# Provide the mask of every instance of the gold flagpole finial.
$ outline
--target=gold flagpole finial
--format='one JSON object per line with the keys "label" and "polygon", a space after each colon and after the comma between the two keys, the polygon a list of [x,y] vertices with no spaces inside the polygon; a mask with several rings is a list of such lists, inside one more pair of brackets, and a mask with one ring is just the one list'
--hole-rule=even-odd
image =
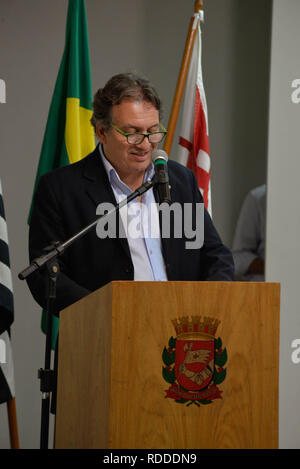
{"label": "gold flagpole finial", "polygon": [[[170,154],[171,149],[176,127],[177,120],[179,112],[189,66],[194,43],[197,32],[197,29],[194,27],[195,23],[195,16],[193,15],[190,20],[190,24],[184,52],[177,83],[168,125],[168,132],[165,140],[163,150]],[[194,14],[199,12],[202,8],[203,4],[203,0],[196,0],[194,6]]]}
{"label": "gold flagpole finial", "polygon": [[194,6],[194,12],[197,13],[201,10],[203,9],[203,0],[196,0]]}

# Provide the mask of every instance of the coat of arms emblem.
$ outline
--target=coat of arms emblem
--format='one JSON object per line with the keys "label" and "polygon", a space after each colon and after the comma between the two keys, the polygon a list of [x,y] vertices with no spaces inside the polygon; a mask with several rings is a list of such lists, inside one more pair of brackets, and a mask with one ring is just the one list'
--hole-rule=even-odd
{"label": "coat of arms emblem", "polygon": [[169,338],[168,348],[165,346],[162,357],[164,362],[163,371],[163,377],[171,386],[166,391],[166,398],[172,398],[178,403],[189,405],[194,404],[198,406],[211,403],[215,399],[220,399],[222,392],[217,385],[223,382],[226,376],[226,370],[224,366],[227,360],[227,353],[226,348],[222,349],[222,340],[214,338],[220,321],[211,317],[192,316],[189,320],[189,316],[185,316],[172,320],[177,336]]}

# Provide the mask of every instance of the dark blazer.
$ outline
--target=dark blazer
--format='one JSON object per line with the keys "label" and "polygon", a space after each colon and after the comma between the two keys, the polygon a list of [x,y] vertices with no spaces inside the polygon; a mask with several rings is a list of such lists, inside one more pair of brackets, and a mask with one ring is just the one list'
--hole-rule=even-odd
{"label": "dark blazer", "polygon": [[[64,241],[96,219],[96,206],[103,201],[117,204],[97,147],[92,153],[79,162],[56,170],[41,177],[37,189],[34,200],[34,207],[31,220],[29,241],[30,261],[41,255],[43,248],[54,241]],[[134,280],[134,270],[127,239],[99,239],[94,228],[91,232],[68,248],[60,258],[61,271],[57,284],[57,298],[55,306],[57,313],[64,308],[109,282],[115,280]],[[167,272],[168,280],[189,281],[201,280],[224,281],[233,280],[234,266],[231,252],[223,245],[207,211],[205,209],[204,224],[204,243],[201,249],[185,249],[186,238],[176,238],[171,234],[170,239],[162,239],[162,250]],[[190,170],[175,162],[169,160],[168,165],[172,202],[187,203],[204,202],[197,186],[196,179]],[[29,287],[35,299],[41,306],[45,308],[45,278],[43,272],[37,272],[27,279]]]}

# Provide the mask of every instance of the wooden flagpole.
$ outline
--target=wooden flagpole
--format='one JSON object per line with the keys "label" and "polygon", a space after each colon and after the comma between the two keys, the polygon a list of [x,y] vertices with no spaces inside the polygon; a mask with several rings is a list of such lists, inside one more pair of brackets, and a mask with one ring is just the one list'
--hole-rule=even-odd
{"label": "wooden flagpole", "polygon": [[[195,17],[193,16],[190,21],[190,24],[183,57],[180,70],[176,88],[172,107],[168,125],[168,133],[167,133],[164,145],[164,151],[169,155],[171,149],[175,131],[182,98],[191,57],[197,30],[198,21],[195,22]],[[198,13],[203,7],[203,0],[196,0],[194,6],[194,13]]]}
{"label": "wooden flagpole", "polygon": [[15,398],[10,399],[12,400],[7,401],[7,407],[8,417],[9,427],[10,439],[11,449],[19,449],[19,444],[18,429],[16,411],[16,405]]}

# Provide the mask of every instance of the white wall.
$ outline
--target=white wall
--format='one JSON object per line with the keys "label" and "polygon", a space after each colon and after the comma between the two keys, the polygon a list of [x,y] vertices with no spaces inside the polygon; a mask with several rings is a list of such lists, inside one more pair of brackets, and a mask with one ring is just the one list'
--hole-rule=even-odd
{"label": "white wall", "polygon": [[225,242],[231,246],[235,226],[242,202],[250,189],[265,182],[266,174],[268,111],[269,61],[271,7],[272,2],[268,0],[249,1],[207,0],[205,4],[205,24],[203,30],[203,65],[205,89],[208,103],[208,111],[212,165],[212,204],[214,220]]}
{"label": "white wall", "polygon": [[274,0],[273,9],[272,34],[270,102],[268,167],[267,180],[268,187],[267,200],[267,251],[266,280],[280,282],[281,288],[280,368],[280,447],[285,448],[300,448],[300,409],[299,405],[300,385],[300,364],[293,364],[291,358],[291,342],[296,338],[300,339],[300,325],[299,276],[300,254],[299,244],[300,234],[300,218],[299,205],[300,201],[299,184],[300,162],[299,140],[300,118],[300,105],[292,102],[291,95],[294,90],[291,86],[293,80],[300,77],[300,57],[299,53],[300,35],[299,23],[300,17],[300,2],[296,0],[282,1]]}
{"label": "white wall", "polygon": [[[34,180],[51,98],[63,50],[67,7],[67,0],[1,0],[0,15],[0,78],[6,81],[7,102],[0,105],[0,173],[5,200],[15,296],[15,322],[12,329],[15,364],[17,409],[21,444],[22,448],[37,448],[39,444],[40,418],[40,396],[37,369],[43,365],[44,349],[44,337],[40,331],[40,308],[33,300],[25,283],[18,280],[17,275],[28,263],[27,244],[27,217],[30,205]],[[264,181],[267,134],[267,124],[270,0],[208,0],[205,4],[205,24],[203,28],[203,69],[208,106],[212,163],[212,192],[214,221],[225,242],[230,244],[237,216],[242,200],[248,189]],[[193,12],[194,0],[86,0],[89,34],[93,89],[100,88],[113,73],[134,69],[148,76],[156,86],[164,101],[165,120],[167,124],[190,19]],[[5,404],[0,409],[0,448],[9,447]],[[170,157],[176,158],[175,143]]]}

